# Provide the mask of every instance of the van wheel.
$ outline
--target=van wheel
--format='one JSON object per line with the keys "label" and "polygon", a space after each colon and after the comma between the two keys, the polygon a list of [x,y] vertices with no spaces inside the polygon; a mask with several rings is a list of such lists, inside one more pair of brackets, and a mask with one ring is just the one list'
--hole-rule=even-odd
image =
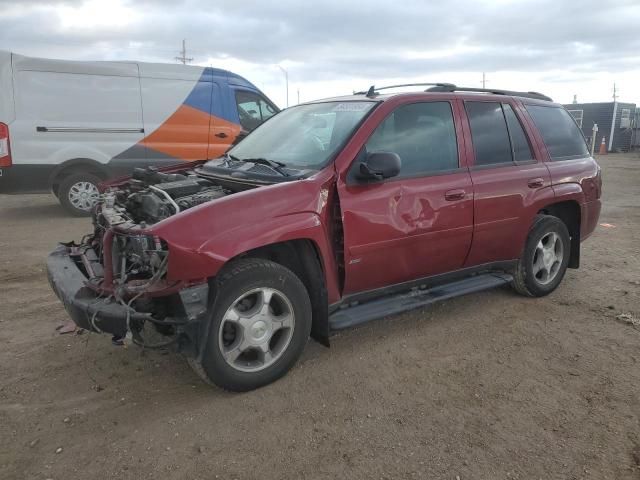
{"label": "van wheel", "polygon": [[75,216],[89,216],[93,207],[98,199],[99,193],[97,185],[103,181],[100,178],[89,173],[75,173],[68,176],[62,180],[59,187],[57,196],[62,206],[70,213]]}
{"label": "van wheel", "polygon": [[234,391],[246,391],[258,388],[279,379],[293,366],[302,353],[310,335],[312,314],[309,296],[306,289],[298,277],[282,265],[263,259],[243,259],[234,263],[220,281],[217,296],[209,318],[210,324],[209,336],[204,345],[201,374],[223,389]]}
{"label": "van wheel", "polygon": [[556,217],[548,215],[537,215],[527,237],[523,254],[519,260],[514,277],[513,285],[516,291],[524,296],[539,297],[547,295],[557,288],[564,276],[569,262],[570,254],[570,237],[566,225]]}

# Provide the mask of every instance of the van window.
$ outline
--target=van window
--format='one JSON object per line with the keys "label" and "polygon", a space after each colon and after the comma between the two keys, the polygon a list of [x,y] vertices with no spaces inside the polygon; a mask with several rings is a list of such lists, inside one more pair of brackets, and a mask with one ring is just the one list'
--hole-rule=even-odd
{"label": "van window", "polygon": [[253,92],[238,90],[235,94],[240,123],[243,128],[248,131],[252,131],[278,111],[261,96]]}
{"label": "van window", "polygon": [[530,146],[523,128],[510,104],[502,104],[510,136],[513,152],[513,157],[516,162],[525,162],[533,160],[533,155]]}
{"label": "van window", "polygon": [[400,176],[408,176],[427,175],[435,173],[454,170],[458,168],[458,156],[456,135],[451,107],[449,102],[426,102],[410,104],[402,106],[393,111],[376,129],[366,144],[367,152],[383,151],[397,153],[401,159],[401,167]]}
{"label": "van window", "polygon": [[263,123],[265,121],[277,113],[277,111],[273,106],[268,103],[264,101],[260,101],[260,105]]}
{"label": "van window", "polygon": [[580,158],[589,156],[588,148],[584,136],[569,113],[563,107],[552,107],[536,105],[527,105],[526,108],[531,115],[543,139],[552,160],[565,160],[575,158]]}
{"label": "van window", "polygon": [[509,164],[513,163],[510,140],[504,114],[500,103],[496,102],[478,102],[470,101],[465,103],[465,107],[469,118],[475,155],[475,166]]}

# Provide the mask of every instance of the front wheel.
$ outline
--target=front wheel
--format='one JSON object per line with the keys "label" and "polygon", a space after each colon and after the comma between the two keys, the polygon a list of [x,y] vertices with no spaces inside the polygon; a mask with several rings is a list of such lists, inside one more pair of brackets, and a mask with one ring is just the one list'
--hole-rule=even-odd
{"label": "front wheel", "polygon": [[210,328],[204,351],[200,373],[204,373],[208,379],[223,389],[234,391],[246,391],[261,387],[280,378],[293,366],[304,350],[311,330],[311,306],[309,296],[306,289],[298,277],[282,265],[262,259],[243,259],[230,266],[227,273],[222,275],[216,299],[210,317]]}
{"label": "front wheel", "polygon": [[70,213],[75,216],[89,216],[93,207],[97,201],[99,196],[98,184],[103,180],[98,177],[89,173],[74,173],[64,178],[60,184],[57,196],[62,206]]}
{"label": "front wheel", "polygon": [[524,296],[538,297],[547,295],[557,288],[564,276],[569,262],[570,252],[570,236],[566,224],[556,217],[548,215],[537,215],[529,232],[523,253],[518,263],[514,277],[513,285],[516,291]]}

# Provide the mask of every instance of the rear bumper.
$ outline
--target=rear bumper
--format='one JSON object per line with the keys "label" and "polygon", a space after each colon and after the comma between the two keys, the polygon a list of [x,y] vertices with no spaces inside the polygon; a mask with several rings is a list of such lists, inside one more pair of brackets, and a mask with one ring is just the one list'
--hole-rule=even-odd
{"label": "rear bumper", "polygon": [[98,297],[95,292],[85,285],[87,278],[69,255],[69,247],[60,244],[47,258],[47,272],[50,285],[57,296],[62,302],[71,319],[81,328],[100,333],[109,333],[118,337],[123,337],[127,332],[132,322],[140,322],[150,319],[150,314],[137,312],[116,301],[111,297],[107,298]]}

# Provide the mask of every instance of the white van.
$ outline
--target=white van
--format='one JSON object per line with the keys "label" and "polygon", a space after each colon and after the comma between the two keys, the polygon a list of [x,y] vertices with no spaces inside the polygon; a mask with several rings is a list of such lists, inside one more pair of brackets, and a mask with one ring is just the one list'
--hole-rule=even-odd
{"label": "white van", "polygon": [[0,193],[38,193],[51,191],[69,211],[77,215],[87,215],[98,193],[96,185],[104,180],[129,173],[136,166],[159,165],[219,157],[236,141],[278,112],[278,108],[254,85],[234,73],[213,68],[136,62],[81,62],[31,58],[0,50]]}

